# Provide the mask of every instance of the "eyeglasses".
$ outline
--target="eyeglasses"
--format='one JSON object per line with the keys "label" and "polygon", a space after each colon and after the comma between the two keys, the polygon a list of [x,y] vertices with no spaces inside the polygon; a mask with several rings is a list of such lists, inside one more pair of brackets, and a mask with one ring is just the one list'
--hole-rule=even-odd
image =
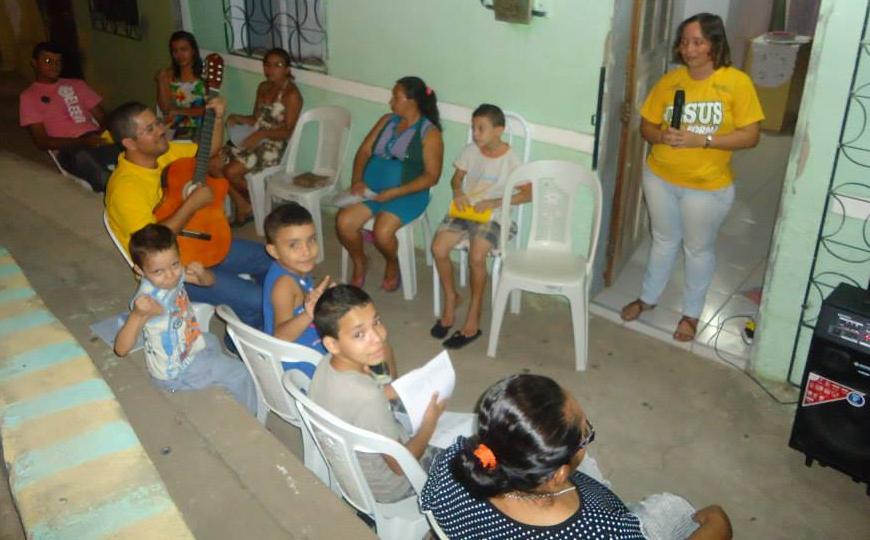
{"label": "eyeglasses", "polygon": [[276,67],[281,68],[286,67],[287,64],[283,62],[268,62],[264,61],[263,63],[264,67]]}
{"label": "eyeglasses", "polygon": [[585,424],[586,424],[585,436],[584,434],[576,447],[574,454],[580,450],[585,448],[595,440],[595,431],[593,426],[587,417]]}
{"label": "eyeglasses", "polygon": [[62,59],[60,58],[45,57],[42,59],[42,63],[49,65],[55,64],[59,64],[58,65],[62,63]]}

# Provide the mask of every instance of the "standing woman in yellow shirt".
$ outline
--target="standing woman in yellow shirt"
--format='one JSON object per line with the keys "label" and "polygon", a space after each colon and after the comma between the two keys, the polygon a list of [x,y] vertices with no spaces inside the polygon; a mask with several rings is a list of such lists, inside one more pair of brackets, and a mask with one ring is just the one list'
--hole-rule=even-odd
{"label": "standing woman in yellow shirt", "polygon": [[[643,189],[650,215],[653,241],[639,298],[623,307],[621,316],[624,321],[636,320],[644,311],[654,308],[668,282],[681,244],[685,255],[685,277],[682,314],[673,336],[676,341],[688,342],[694,339],[707,292],[715,270],[715,243],[719,229],[729,211],[734,199],[730,158],[734,150],[754,147],[759,141],[760,123],[764,116],[751,79],[743,72],[731,66],[729,46],[721,17],[702,12],[680,23],[673,49],[674,59],[683,65],[666,73],[656,84],[643,104],[641,134],[652,146],[643,174]],[[675,94],[680,89],[686,94],[679,129],[670,128]]]}

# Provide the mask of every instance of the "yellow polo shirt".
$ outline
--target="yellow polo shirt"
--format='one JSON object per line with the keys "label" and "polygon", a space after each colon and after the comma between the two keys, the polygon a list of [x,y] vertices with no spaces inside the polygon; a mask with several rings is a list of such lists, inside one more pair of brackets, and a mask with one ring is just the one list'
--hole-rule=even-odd
{"label": "yellow polo shirt", "polygon": [[164,168],[177,159],[195,156],[197,148],[197,144],[171,142],[168,151],[157,159],[158,167],[153,169],[140,166],[128,161],[123,153],[119,156],[117,165],[109,180],[106,191],[105,202],[109,225],[122,246],[129,251],[129,241],[132,234],[148,224],[156,222],[153,212],[162,200],[163,194],[161,182],[161,174]]}
{"label": "yellow polo shirt", "polygon": [[[680,128],[704,135],[723,135],[764,119],[764,115],[752,81],[744,72],[732,67],[719,68],[707,79],[698,81],[691,78],[686,67],[681,66],[665,74],[657,83],[649,94],[640,111],[643,118],[665,130],[669,126],[673,110],[673,101],[676,90],[681,89],[685,91],[685,101]],[[733,176],[730,166],[731,151],[711,148],[675,148],[665,144],[654,144],[646,163],[657,176],[681,187],[705,190],[718,190],[731,184]]]}

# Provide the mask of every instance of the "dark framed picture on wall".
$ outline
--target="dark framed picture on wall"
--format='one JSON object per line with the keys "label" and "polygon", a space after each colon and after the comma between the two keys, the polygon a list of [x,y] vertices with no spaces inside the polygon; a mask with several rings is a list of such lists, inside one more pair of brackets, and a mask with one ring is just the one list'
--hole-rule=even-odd
{"label": "dark framed picture on wall", "polygon": [[89,0],[90,17],[94,29],[137,40],[142,39],[142,33],[137,0]]}

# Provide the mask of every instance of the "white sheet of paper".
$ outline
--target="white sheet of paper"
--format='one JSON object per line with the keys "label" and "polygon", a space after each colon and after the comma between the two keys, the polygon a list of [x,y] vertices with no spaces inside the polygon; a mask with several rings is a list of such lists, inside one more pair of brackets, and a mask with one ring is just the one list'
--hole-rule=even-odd
{"label": "white sheet of paper", "polygon": [[469,413],[458,413],[445,411],[439,418],[435,431],[429,442],[429,445],[440,448],[446,448],[455,442],[458,436],[470,437],[475,431],[475,423],[476,415]]}
{"label": "white sheet of paper", "polygon": [[242,142],[252,133],[257,129],[254,125],[237,124],[232,126],[228,130],[228,134],[229,138],[236,147],[241,146]]}
{"label": "white sheet of paper", "polygon": [[418,431],[424,415],[434,392],[438,392],[438,400],[450,399],[455,385],[455,373],[447,351],[443,351],[421,367],[411,371],[395,380],[392,385],[404,405],[411,423],[412,435]]}
{"label": "white sheet of paper", "polygon": [[350,192],[349,190],[340,192],[333,197],[332,203],[336,206],[340,208],[371,199],[378,194],[367,188],[364,192],[363,196],[356,195]]}

